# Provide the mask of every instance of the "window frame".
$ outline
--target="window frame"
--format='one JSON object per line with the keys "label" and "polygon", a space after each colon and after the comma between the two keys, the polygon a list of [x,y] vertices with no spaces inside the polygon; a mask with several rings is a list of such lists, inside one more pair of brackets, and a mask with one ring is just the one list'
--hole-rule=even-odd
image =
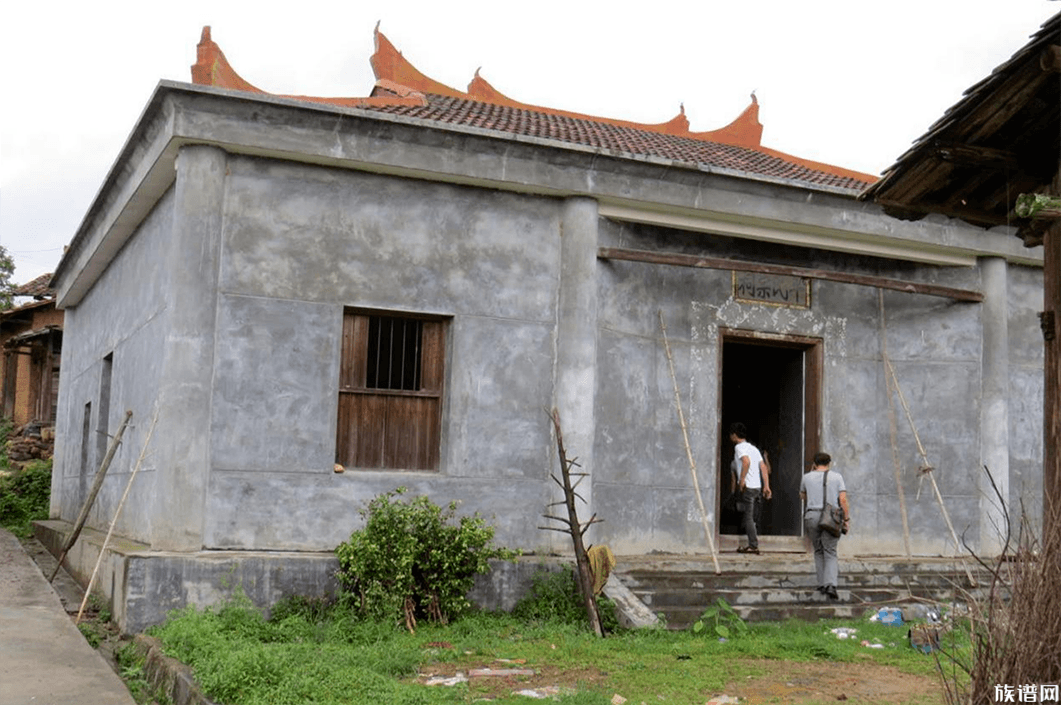
{"label": "window frame", "polygon": [[[449,319],[445,317],[397,311],[345,307],[343,313],[340,358],[335,462],[342,467],[363,470],[414,471],[438,471],[441,452],[441,429],[446,361],[446,337]],[[422,323],[420,338],[420,388],[416,390],[368,387],[368,329],[371,318],[413,319]]]}

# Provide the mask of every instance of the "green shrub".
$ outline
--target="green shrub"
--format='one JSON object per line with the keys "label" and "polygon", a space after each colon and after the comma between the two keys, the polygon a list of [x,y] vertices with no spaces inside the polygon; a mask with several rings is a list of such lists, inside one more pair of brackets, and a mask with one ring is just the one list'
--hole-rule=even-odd
{"label": "green shrub", "polygon": [[47,519],[49,514],[52,460],[34,461],[28,464],[21,470],[6,476],[0,476],[0,525],[20,536],[29,536],[31,522],[35,520]]}
{"label": "green shrub", "polygon": [[739,615],[721,596],[715,604],[706,609],[692,627],[694,633],[699,634],[707,628],[711,628],[711,635],[723,638],[727,638],[748,633],[748,626]]}
{"label": "green shrub", "polygon": [[490,558],[513,559],[515,552],[492,545],[494,530],[478,515],[456,518],[454,501],[444,510],[423,496],[401,501],[406,488],[400,487],[393,491],[378,495],[360,512],[366,525],[352,534],[350,540],[335,548],[340,565],[338,577],[343,588],[363,615],[376,619],[399,619],[412,631],[419,617],[444,624],[466,611],[471,606],[466,597],[477,574],[488,572]]}
{"label": "green shrub", "polygon": [[[588,627],[588,620],[572,566],[566,566],[558,571],[541,568],[533,577],[531,589],[514,607],[512,613],[518,619],[530,622],[561,623],[573,626]],[[598,612],[603,630],[607,632],[614,632],[620,629],[614,603],[604,595],[597,595]]]}

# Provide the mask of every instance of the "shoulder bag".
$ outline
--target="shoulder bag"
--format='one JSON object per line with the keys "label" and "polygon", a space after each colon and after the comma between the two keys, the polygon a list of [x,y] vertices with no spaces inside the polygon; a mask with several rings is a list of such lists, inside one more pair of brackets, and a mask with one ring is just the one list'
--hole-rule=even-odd
{"label": "shoulder bag", "polygon": [[842,534],[844,519],[844,511],[842,507],[837,507],[826,501],[827,497],[827,485],[828,469],[823,474],[823,507],[820,514],[818,522],[818,528],[829,533],[834,536],[838,537]]}

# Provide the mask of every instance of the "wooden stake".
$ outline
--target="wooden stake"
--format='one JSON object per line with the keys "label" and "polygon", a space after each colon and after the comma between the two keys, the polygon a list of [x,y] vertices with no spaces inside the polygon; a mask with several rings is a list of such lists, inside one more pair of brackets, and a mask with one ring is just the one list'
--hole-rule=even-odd
{"label": "wooden stake", "polygon": [[708,523],[706,510],[703,501],[697,475],[696,467],[689,442],[687,426],[682,408],[679,389],[668,339],[662,310],[659,310],[659,317],[668,364],[673,384],[678,415],[683,436],[686,453],[690,468],[694,490],[698,504],[706,537],[710,548],[716,575],[721,573],[712,532]]}
{"label": "wooden stake", "polygon": [[887,333],[885,320],[884,297],[884,290],[879,290],[880,323],[881,333],[882,358],[885,367],[884,371],[887,393],[887,402],[889,417],[890,436],[894,470],[901,516],[904,542],[907,558],[912,556],[910,533],[906,502],[902,484],[901,467],[898,450],[896,413],[892,401],[892,395],[894,387],[891,376],[888,371]]}
{"label": "wooden stake", "polygon": [[[118,519],[136,476],[141,468],[144,459],[158,418],[158,411],[157,406],[144,443],[142,450],[113,516],[109,529],[102,546],[89,582],[85,590],[84,596],[75,621],[75,625],[79,623],[90,595],[103,558]],[[130,416],[132,412],[128,412]]]}
{"label": "wooden stake", "polygon": [[101,488],[108,469],[119,445],[124,432],[133,415],[132,410],[127,410],[125,417],[118,430],[112,440],[99,469],[96,474],[93,485],[80,511],[72,532],[65,542],[54,571],[49,578],[49,582],[53,581],[62,565],[63,561],[81,533],[91,508]]}

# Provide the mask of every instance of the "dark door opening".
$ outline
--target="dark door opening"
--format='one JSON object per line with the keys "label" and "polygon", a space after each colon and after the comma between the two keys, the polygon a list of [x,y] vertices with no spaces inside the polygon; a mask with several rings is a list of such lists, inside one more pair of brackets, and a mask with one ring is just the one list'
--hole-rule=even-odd
{"label": "dark door opening", "polygon": [[740,515],[725,501],[730,492],[730,476],[734,450],[728,436],[729,424],[739,421],[747,427],[749,440],[768,456],[772,468],[771,479],[773,499],[763,503],[758,527],[760,534],[768,536],[802,536],[802,528],[799,486],[809,456],[816,452],[818,419],[817,393],[820,375],[818,340],[792,339],[763,341],[744,335],[727,334],[722,337],[719,492],[720,510],[719,534],[741,534]]}

